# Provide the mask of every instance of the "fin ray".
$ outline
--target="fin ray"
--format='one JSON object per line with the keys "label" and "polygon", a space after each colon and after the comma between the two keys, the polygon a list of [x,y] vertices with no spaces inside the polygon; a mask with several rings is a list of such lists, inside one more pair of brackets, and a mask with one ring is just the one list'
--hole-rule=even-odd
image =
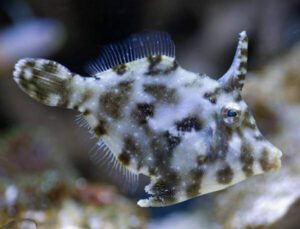
{"label": "fin ray", "polygon": [[123,64],[139,59],[150,56],[159,55],[164,55],[175,59],[175,46],[168,33],[162,32],[144,32],[132,35],[127,39],[125,41],[114,44],[110,44],[102,48],[100,55],[98,59],[88,64],[87,69],[90,74],[94,75],[112,68],[118,65]]}
{"label": "fin ray", "polygon": [[133,192],[137,189],[138,183],[138,174],[135,173],[131,171],[125,167],[120,163],[112,152],[103,140],[99,140],[97,144],[96,145],[96,149],[92,149],[90,153],[90,156],[93,162],[98,166],[104,169],[104,171],[108,173],[110,177],[112,177],[117,183],[121,185],[122,189],[127,192]]}

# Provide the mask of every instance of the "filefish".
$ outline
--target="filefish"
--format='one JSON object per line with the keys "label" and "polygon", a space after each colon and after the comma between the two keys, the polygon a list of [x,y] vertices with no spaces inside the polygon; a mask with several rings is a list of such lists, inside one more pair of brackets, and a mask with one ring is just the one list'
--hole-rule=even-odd
{"label": "filefish", "polygon": [[90,130],[99,140],[100,154],[112,156],[114,162],[132,176],[142,174],[150,177],[150,183],[144,189],[150,196],[146,199],[139,200],[138,205],[142,207],[160,207],[175,204],[208,193],[224,189],[252,176],[280,168],[282,152],[263,137],[256,124],[254,117],[241,95],[247,70],[248,39],[245,30],[239,34],[239,39],[236,51],[231,67],[223,76],[215,80],[204,74],[194,73],[186,70],[179,65],[175,57],[175,46],[169,35],[163,32],[146,32],[133,35],[122,42],[105,46],[102,50],[99,59],[89,66],[89,76],[82,76],[72,72],[62,65],[51,60],[27,58],[19,60],[13,72],[14,79],[21,89],[34,99],[49,106],[68,108],[79,111],[87,122]]}

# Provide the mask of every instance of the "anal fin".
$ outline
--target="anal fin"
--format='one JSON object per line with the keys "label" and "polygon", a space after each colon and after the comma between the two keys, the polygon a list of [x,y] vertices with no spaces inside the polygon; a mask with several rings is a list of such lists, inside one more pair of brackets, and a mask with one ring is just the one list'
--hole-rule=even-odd
{"label": "anal fin", "polygon": [[133,192],[137,189],[138,185],[138,181],[139,175],[136,173],[130,170],[120,163],[119,161],[110,149],[105,143],[103,140],[99,140],[96,145],[95,149],[91,151],[91,155],[90,155],[93,162],[94,163],[99,166],[112,178],[116,181],[116,183],[120,184],[123,190],[127,192]]}

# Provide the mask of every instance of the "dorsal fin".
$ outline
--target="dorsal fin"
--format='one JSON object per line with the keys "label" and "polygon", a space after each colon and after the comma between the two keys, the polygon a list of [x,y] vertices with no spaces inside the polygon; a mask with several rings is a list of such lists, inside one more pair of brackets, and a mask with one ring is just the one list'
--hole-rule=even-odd
{"label": "dorsal fin", "polygon": [[88,65],[87,71],[92,75],[105,71],[114,67],[118,65],[130,62],[139,59],[150,56],[160,55],[164,55],[170,57],[175,58],[175,46],[168,33],[162,32],[142,32],[144,33],[133,34],[127,39],[125,41],[105,46],[101,49],[99,58]]}

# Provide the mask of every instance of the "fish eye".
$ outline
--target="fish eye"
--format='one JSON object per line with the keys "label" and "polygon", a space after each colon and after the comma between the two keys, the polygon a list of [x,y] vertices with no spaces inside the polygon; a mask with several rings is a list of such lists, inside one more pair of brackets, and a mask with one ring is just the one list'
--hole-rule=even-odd
{"label": "fish eye", "polygon": [[227,117],[236,117],[237,116],[237,112],[233,110],[232,111],[231,109],[227,111]]}
{"label": "fish eye", "polygon": [[239,125],[239,124],[241,120],[241,115],[242,113],[240,108],[238,104],[232,103],[226,105],[222,108],[221,112],[224,123],[230,126],[235,126]]}

